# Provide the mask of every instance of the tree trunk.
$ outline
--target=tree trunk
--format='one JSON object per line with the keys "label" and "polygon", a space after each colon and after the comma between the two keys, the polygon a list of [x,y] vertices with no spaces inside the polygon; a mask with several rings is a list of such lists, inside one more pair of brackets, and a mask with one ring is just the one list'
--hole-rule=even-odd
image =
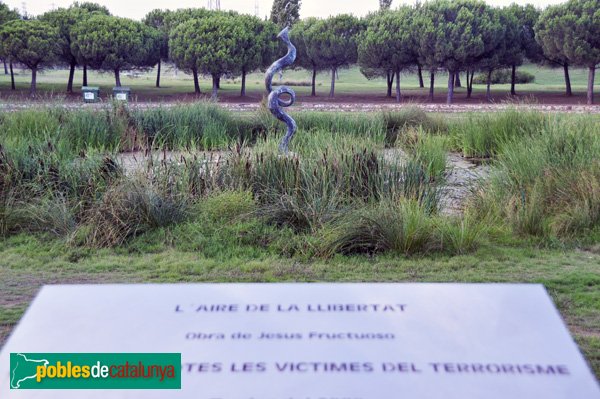
{"label": "tree trunk", "polygon": [[401,101],[401,97],[400,78],[400,70],[397,70],[395,74],[396,82],[396,99],[399,104]]}
{"label": "tree trunk", "polygon": [[32,68],[32,77],[31,81],[30,94],[31,96],[35,96],[36,92],[37,76],[37,67],[33,67],[35,68]]}
{"label": "tree trunk", "polygon": [[241,97],[245,97],[246,95],[246,71],[244,70],[242,70],[242,75],[241,90],[240,95]]}
{"label": "tree trunk", "polygon": [[212,78],[212,90],[211,99],[216,101],[218,97],[218,93],[220,76],[216,75],[213,75]]}
{"label": "tree trunk", "polygon": [[394,75],[393,71],[389,70],[387,72],[387,95],[388,97],[392,97],[392,92],[394,79]]}
{"label": "tree trunk", "polygon": [[87,87],[88,83],[87,66],[88,65],[84,65],[83,68],[83,80],[82,85]]}
{"label": "tree trunk", "polygon": [[315,67],[313,67],[312,79],[312,83],[311,96],[315,97],[316,95],[316,84],[317,68]]}
{"label": "tree trunk", "polygon": [[460,72],[458,72],[456,73],[455,82],[455,87],[460,87],[458,88],[462,87],[462,85],[460,77]]}
{"label": "tree trunk", "polygon": [[492,70],[490,70],[488,71],[487,80],[487,85],[486,98],[488,102],[491,102],[491,84],[492,74]]}
{"label": "tree trunk", "polygon": [[14,77],[14,73],[12,61],[9,61],[9,66],[11,78],[11,90],[16,90],[15,80]]}
{"label": "tree trunk", "polygon": [[511,85],[511,95],[516,95],[516,65],[512,65]]}
{"label": "tree trunk", "polygon": [[157,74],[155,87],[158,88],[160,88],[160,83],[161,65],[161,61],[159,58],[157,69]]}
{"label": "tree trunk", "polygon": [[468,68],[466,71],[466,75],[467,93],[467,98],[469,98],[471,97],[470,88],[470,71]]}
{"label": "tree trunk", "polygon": [[120,75],[120,71],[118,67],[117,69],[114,70],[115,79],[115,83],[116,87],[121,87]]}
{"label": "tree trunk", "polygon": [[68,93],[72,93],[73,91],[73,83],[75,70],[76,64],[77,63],[73,62],[70,64],[69,79],[68,77],[67,91]]}
{"label": "tree trunk", "polygon": [[448,80],[448,87],[447,100],[447,104],[450,105],[453,103],[454,89],[455,72],[453,71],[448,71],[449,75]]}
{"label": "tree trunk", "polygon": [[335,81],[337,69],[334,67],[332,70],[331,85],[329,97],[333,98],[335,93]]}
{"label": "tree trunk", "polygon": [[571,97],[572,95],[572,90],[570,76],[569,71],[569,67],[568,63],[563,65],[564,73],[566,88],[566,96]]}
{"label": "tree trunk", "polygon": [[194,85],[195,93],[197,94],[201,94],[200,88],[199,84],[198,73],[197,69],[193,69],[192,72],[193,73]]}
{"label": "tree trunk", "polygon": [[429,101],[433,102],[434,98],[434,91],[435,77],[435,73],[433,72],[431,72],[430,77],[430,84],[429,97]]}
{"label": "tree trunk", "polygon": [[6,60],[3,59],[4,70],[4,74],[7,75],[9,74],[7,66]]}
{"label": "tree trunk", "polygon": [[473,80],[475,72],[473,71],[467,71],[467,98],[471,98],[473,89]]}
{"label": "tree trunk", "polygon": [[589,66],[588,84],[587,93],[587,104],[589,105],[593,105],[594,103],[594,90],[595,70],[595,66],[591,66],[590,68]]}
{"label": "tree trunk", "polygon": [[418,65],[418,72],[419,86],[420,88],[424,88],[424,84],[423,77],[422,69],[421,65]]}
{"label": "tree trunk", "polygon": [[217,89],[220,89],[221,88],[220,84],[221,78],[221,76],[218,76],[217,79],[216,83],[217,87]]}

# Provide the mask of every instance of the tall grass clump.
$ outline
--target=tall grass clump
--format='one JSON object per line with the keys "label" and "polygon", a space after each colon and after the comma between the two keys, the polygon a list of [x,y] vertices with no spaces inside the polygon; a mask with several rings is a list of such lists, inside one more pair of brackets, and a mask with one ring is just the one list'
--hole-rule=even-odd
{"label": "tall grass clump", "polygon": [[198,148],[208,150],[226,148],[228,144],[240,139],[240,135],[247,133],[239,131],[236,119],[228,112],[215,104],[207,103],[192,104],[166,108],[162,107],[151,109],[133,111],[131,115],[136,129],[147,147],[166,147],[170,149],[187,148]]}
{"label": "tall grass clump", "polygon": [[533,137],[555,122],[555,117],[548,116],[536,111],[526,111],[511,109],[503,112],[471,114],[465,119],[451,125],[450,134],[454,141],[456,148],[460,150],[465,157],[480,158],[492,158],[499,154],[503,145],[514,139]]}
{"label": "tall grass clump", "polygon": [[94,203],[110,184],[120,176],[122,171],[113,159],[106,155],[90,153],[75,157],[68,148],[56,147],[51,142],[27,146],[21,145],[0,146],[0,216],[3,233],[7,234],[18,231],[46,231],[59,235],[71,231],[84,209]]}
{"label": "tall grass clump", "polygon": [[69,144],[74,152],[78,152],[90,148],[97,150],[102,150],[112,152],[116,152],[122,148],[127,150],[126,134],[128,127],[127,119],[118,111],[114,109],[106,109],[102,110],[85,110],[74,112],[69,112],[65,119],[61,124],[59,135],[59,139],[64,140]]}
{"label": "tall grass clump", "polygon": [[322,254],[326,256],[330,256],[336,253],[349,254],[371,254],[385,252],[389,252],[406,255],[429,252],[435,244],[433,223],[430,213],[415,200],[386,200],[353,210],[337,220],[325,229],[324,233]]}
{"label": "tall grass clump", "polygon": [[397,142],[411,160],[422,167],[432,179],[436,179],[440,180],[444,178],[446,169],[448,146],[448,138],[443,135],[434,135],[426,133],[421,126],[417,128],[407,128],[398,138]]}
{"label": "tall grass clump", "polygon": [[[430,210],[435,212],[439,199],[439,190],[425,169],[416,163],[399,159],[388,160],[379,152],[355,137],[340,135],[327,141],[323,139],[321,147],[310,143],[310,138],[294,142],[293,154],[282,156],[277,150],[275,140],[269,138],[256,146],[255,151],[242,151],[233,159],[228,171],[236,188],[252,191],[258,200],[263,214],[274,224],[292,226],[298,230],[315,231],[354,204],[375,202],[387,198],[411,198]],[[315,133],[315,141],[319,142],[320,133]]]}
{"label": "tall grass clump", "polygon": [[416,106],[405,107],[398,111],[387,112],[381,113],[386,132],[386,146],[392,146],[396,145],[397,141],[409,130],[419,129],[429,134],[445,133],[448,129],[448,125],[441,117],[428,114],[422,109]]}
{"label": "tall grass clump", "polygon": [[[367,137],[384,133],[385,129],[381,115],[377,113],[364,113],[360,114],[341,112],[312,112],[299,111],[290,113],[300,129],[309,133],[316,132],[328,132],[334,135],[339,134],[351,135],[359,137]],[[264,106],[259,109],[256,115],[256,120],[265,130],[271,134],[279,135],[285,132],[285,125],[280,122],[272,116],[269,110]]]}
{"label": "tall grass clump", "polygon": [[172,225],[184,220],[190,205],[188,197],[183,193],[172,189],[171,185],[141,175],[122,179],[108,189],[97,203],[88,210],[86,217],[82,224],[86,242],[90,245],[98,247],[109,247],[122,244],[128,239],[153,229]]}
{"label": "tall grass clump", "polygon": [[554,237],[566,237],[581,234],[600,225],[600,138],[598,134],[600,121],[589,117],[572,117],[563,119],[554,124],[547,124],[538,135],[525,138],[515,138],[504,146],[503,151],[499,156],[491,179],[478,196],[476,204],[480,211],[496,214],[508,222],[512,229],[519,234],[536,236],[545,238]]}
{"label": "tall grass clump", "polygon": [[386,252],[408,256],[419,254],[444,253],[455,255],[467,253],[476,249],[481,243],[485,234],[485,229],[481,221],[470,215],[460,218],[442,217],[433,213],[417,201],[405,198],[385,199],[381,201],[350,209],[342,215],[325,226],[321,231],[321,255],[329,257],[335,254],[374,254]]}
{"label": "tall grass clump", "polygon": [[4,141],[9,140],[16,142],[28,143],[46,140],[55,137],[60,127],[60,120],[56,112],[48,108],[36,108],[4,113],[0,121],[0,140]]}
{"label": "tall grass clump", "polygon": [[472,213],[467,213],[458,217],[439,217],[436,221],[436,233],[438,237],[440,248],[442,251],[456,255],[464,254],[475,250],[481,243],[488,230],[484,220],[482,220]]}

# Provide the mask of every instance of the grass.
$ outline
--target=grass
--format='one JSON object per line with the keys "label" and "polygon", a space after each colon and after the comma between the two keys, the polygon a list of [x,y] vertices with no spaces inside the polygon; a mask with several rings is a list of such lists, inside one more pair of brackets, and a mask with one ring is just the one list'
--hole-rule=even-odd
{"label": "grass", "polygon": [[495,214],[506,222],[516,234],[544,237],[563,237],[580,234],[600,225],[600,140],[598,136],[599,121],[582,118],[563,118],[552,117],[536,131],[524,132],[520,138],[507,139],[495,164],[496,169],[489,183],[478,196],[480,212]]}
{"label": "grass", "polygon": [[[134,75],[122,74],[122,85],[132,87],[133,97],[168,100],[178,95],[193,94],[193,81],[191,76],[171,68],[163,68],[162,88],[155,88],[155,71],[151,70],[147,72]],[[339,78],[336,83],[336,94],[343,95],[386,94],[385,78],[368,81],[360,72],[358,67],[339,70]],[[562,69],[554,69],[532,65],[524,65],[518,69],[533,74],[536,83],[518,86],[519,92],[536,93],[551,93],[560,94],[564,93],[564,80]],[[68,74],[68,70],[48,70],[38,75],[39,89],[47,99],[63,98]],[[310,96],[310,88],[305,85],[311,81],[310,73],[303,70],[290,70],[285,72],[284,82],[299,82],[300,86],[293,86],[299,97]],[[418,95],[426,97],[429,90],[419,88],[417,76],[414,72],[403,73],[401,82],[404,96]],[[88,71],[90,85],[100,87],[103,95],[111,93],[115,78],[111,74]],[[264,87],[264,73],[252,73],[247,78],[247,95],[261,98]],[[571,73],[572,86],[575,93],[585,93],[587,82],[587,69],[572,68]],[[221,94],[230,97],[239,97],[240,79],[223,79]],[[18,70],[16,80],[19,93],[25,93],[29,90],[30,76],[29,70]],[[317,77],[317,94],[323,98],[329,93],[330,77],[327,73],[320,73]],[[12,94],[10,90],[10,76],[0,74],[0,99],[9,99]],[[443,97],[446,91],[447,73],[441,71],[436,77],[436,95]],[[510,89],[510,85],[492,85],[492,92],[505,95]],[[211,92],[211,79],[201,79],[200,86],[204,93]],[[77,70],[75,77],[74,91],[79,92],[81,87],[81,71]],[[474,94],[485,94],[486,85],[474,85]],[[466,88],[457,88],[457,95],[466,92]],[[428,77],[424,76],[427,85]]]}
{"label": "grass", "polygon": [[[600,374],[600,249],[600,163],[599,119],[595,116],[551,115],[510,111],[489,115],[469,115],[447,120],[411,108],[395,113],[343,117],[324,113],[302,113],[298,119],[301,127],[291,145],[292,154],[282,155],[276,149],[283,127],[272,123],[264,111],[242,117],[202,103],[166,109],[135,110],[115,105],[93,111],[71,111],[49,108],[4,114],[0,121],[0,287],[0,321],[7,332],[40,284],[56,282],[257,281],[403,281],[534,282],[546,284],[596,372]],[[450,216],[439,212],[440,198],[449,173],[446,166],[448,149],[462,150],[466,155],[485,157],[493,176],[479,186],[462,215]],[[148,156],[136,170],[119,163],[119,151],[162,152],[161,159]],[[219,148],[219,158],[201,151]],[[178,150],[168,158],[167,150]]]}
{"label": "grass", "polygon": [[553,117],[549,117],[537,112],[512,109],[495,115],[487,114],[470,114],[467,120],[451,125],[450,134],[454,139],[456,148],[460,150],[465,157],[486,158],[497,156],[501,151],[501,147],[509,141],[515,139],[531,137],[554,122]]}
{"label": "grass", "polygon": [[[407,258],[395,255],[378,256],[374,258],[356,257],[337,257],[327,260],[304,260],[282,256],[271,250],[247,244],[247,231],[243,223],[237,226],[211,222],[202,226],[190,226],[157,231],[153,239],[141,236],[124,248],[97,250],[65,247],[62,242],[26,235],[15,236],[0,242],[0,290],[3,294],[0,309],[0,341],[7,335],[42,284],[84,282],[88,283],[195,282],[303,282],[320,281],[353,282],[491,282],[540,283],[546,286],[596,375],[600,377],[600,281],[600,254],[581,250],[536,248],[525,244],[515,245],[485,245],[475,252],[459,256],[443,255]],[[213,230],[212,237],[207,230]]]}

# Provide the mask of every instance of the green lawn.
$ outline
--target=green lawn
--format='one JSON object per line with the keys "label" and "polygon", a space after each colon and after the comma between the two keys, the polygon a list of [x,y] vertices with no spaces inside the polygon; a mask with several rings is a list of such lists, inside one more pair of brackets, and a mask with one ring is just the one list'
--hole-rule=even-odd
{"label": "green lawn", "polygon": [[[155,71],[136,74],[136,78],[122,73],[122,85],[131,87],[134,94],[159,98],[167,101],[171,95],[193,94],[193,81],[191,76],[180,71],[176,73],[173,68],[167,67],[162,76],[162,88],[158,89],[154,87]],[[384,94],[386,89],[385,79],[366,80],[357,66],[349,69],[340,70],[335,92],[340,95],[361,94]],[[532,84],[518,86],[519,93],[553,93],[562,94],[564,90],[564,79],[562,69],[553,69],[531,65],[525,65],[519,69],[535,75],[536,81]],[[41,73],[38,77],[40,91],[45,92],[49,98],[55,95],[59,97],[65,92],[68,70],[48,70]],[[101,87],[103,93],[109,93],[114,85],[113,73],[100,73],[90,70],[88,84]],[[406,94],[427,96],[427,89],[419,89],[416,73],[407,73],[402,76],[402,87]],[[247,79],[248,95],[260,97],[264,88],[264,73],[253,73]],[[571,71],[572,86],[575,93],[584,93],[587,85],[587,70],[574,68]],[[310,84],[310,73],[303,70],[291,70],[285,72],[283,82]],[[221,93],[232,97],[239,96],[240,78],[224,80]],[[317,75],[317,93],[324,96],[329,93],[330,75],[327,71]],[[30,71],[26,70],[17,70],[16,82],[19,92],[27,92],[30,81]],[[11,96],[9,75],[0,74],[0,100]],[[441,97],[446,91],[448,74],[440,73],[436,77],[436,93]],[[293,87],[300,96],[310,95],[310,87],[304,86]],[[493,91],[499,94],[509,91],[509,85],[493,85]],[[82,72],[78,70],[75,76],[75,89],[78,93],[81,87]],[[201,79],[201,89],[205,92],[210,92],[211,82],[207,79]],[[485,85],[474,85],[475,94],[485,92]],[[595,86],[600,90],[600,78]],[[428,84],[428,77],[424,76],[426,87]],[[464,88],[458,90],[459,95],[464,92]]]}
{"label": "green lawn", "polygon": [[[374,257],[337,257],[330,260],[305,261],[283,257],[271,251],[244,244],[241,230],[236,233],[239,237],[231,237],[231,232],[222,232],[226,240],[236,239],[238,244],[226,244],[218,236],[203,238],[201,233],[183,236],[167,229],[147,237],[140,237],[124,248],[113,250],[97,250],[68,247],[61,241],[37,238],[29,235],[19,235],[0,242],[0,342],[4,341],[12,328],[18,321],[40,286],[44,284],[64,283],[205,282],[280,282],[284,281],[389,282],[489,282],[540,283],[546,286],[597,377],[600,377],[600,248],[596,247],[583,250],[540,249],[526,244],[504,245],[485,245],[473,254],[452,257],[446,256],[415,257],[409,258],[390,256]],[[190,245],[199,249],[192,251]]]}

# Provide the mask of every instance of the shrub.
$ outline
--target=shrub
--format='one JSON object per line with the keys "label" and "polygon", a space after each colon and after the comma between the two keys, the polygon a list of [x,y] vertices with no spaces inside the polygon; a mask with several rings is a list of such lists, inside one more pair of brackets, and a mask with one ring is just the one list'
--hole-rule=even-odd
{"label": "shrub", "polygon": [[[491,78],[491,84],[510,84],[512,81],[512,71],[508,69],[503,69],[499,70],[493,70]],[[524,71],[516,71],[516,84],[529,84],[535,82],[535,75],[529,73]],[[483,74],[479,74],[473,78],[473,84],[483,84],[487,85],[488,78],[487,73]]]}

